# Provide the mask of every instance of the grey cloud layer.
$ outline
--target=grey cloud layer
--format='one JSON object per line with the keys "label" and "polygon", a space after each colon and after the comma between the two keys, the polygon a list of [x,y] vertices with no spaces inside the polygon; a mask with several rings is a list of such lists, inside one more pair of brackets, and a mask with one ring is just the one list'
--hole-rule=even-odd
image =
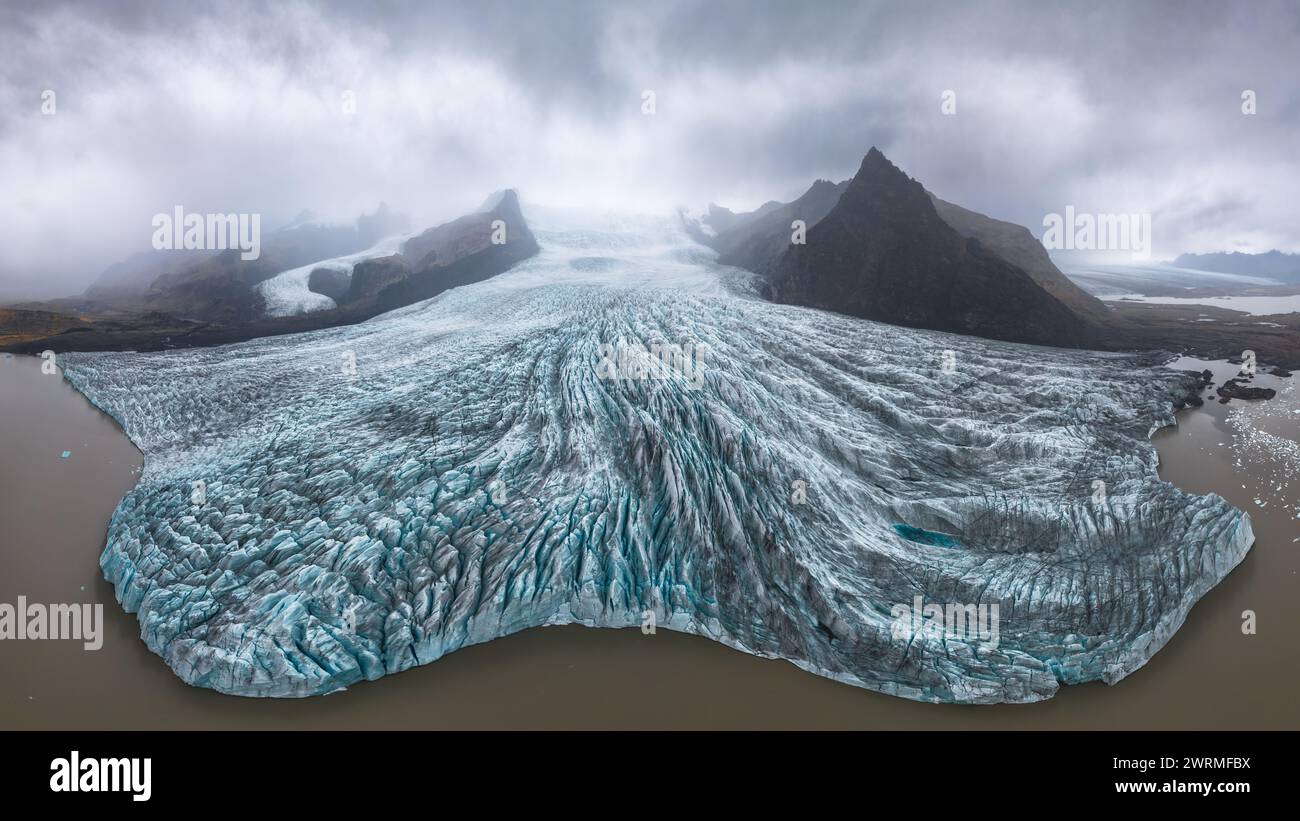
{"label": "grey cloud layer", "polygon": [[[656,208],[713,200],[742,207],[796,195],[813,177],[846,178],[872,143],[944,198],[1041,230],[1042,216],[1071,204],[1083,212],[1152,212],[1157,256],[1224,248],[1300,250],[1290,199],[1300,183],[1295,157],[1300,8],[1282,3],[891,4],[673,2],[650,4],[527,2],[506,3],[216,4],[202,12],[177,4],[55,4],[0,9],[0,226],[0,292],[77,290],[106,265],[148,244],[150,216],[178,204],[195,211],[258,211],[270,226],[308,208],[342,221],[383,199],[427,222],[459,212],[500,186],[519,186],[535,202]],[[1258,93],[1258,115],[1241,115],[1242,89]],[[957,116],[940,114],[940,93],[957,92]],[[58,114],[41,115],[41,91],[57,92]],[[356,93],[357,115],[344,116],[339,98],[346,89]],[[656,91],[657,114],[641,114],[642,89]]]}

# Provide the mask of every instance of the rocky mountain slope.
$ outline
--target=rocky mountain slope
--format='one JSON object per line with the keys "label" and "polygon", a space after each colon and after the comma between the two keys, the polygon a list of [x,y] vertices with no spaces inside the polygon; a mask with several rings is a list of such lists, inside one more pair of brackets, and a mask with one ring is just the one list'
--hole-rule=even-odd
{"label": "rocky mountain slope", "polygon": [[[1097,344],[1100,329],[1119,323],[1108,307],[1070,281],[1053,263],[1043,246],[1025,227],[992,218],[937,198],[899,171],[874,148],[863,162],[866,171],[849,203],[836,210],[857,178],[836,184],[820,179],[800,198],[790,203],[769,202],[755,212],[738,214],[714,203],[699,217],[681,214],[687,230],[694,239],[718,251],[720,263],[746,268],[765,277],[767,294],[775,299],[894,322],[1009,339],[1069,345]],[[802,219],[809,232],[803,248],[792,243],[792,221]],[[854,282],[844,268],[870,264],[881,269]],[[1014,310],[1038,311],[1044,315],[1025,324],[1015,319]],[[835,211],[838,228],[818,227]],[[839,242],[835,248],[812,249],[813,242]],[[978,249],[953,240],[953,231],[958,239],[977,240]],[[1005,305],[982,304],[1001,299]],[[918,189],[929,199],[928,207]]]}
{"label": "rocky mountain slope", "polygon": [[48,311],[0,308],[0,345],[34,337],[42,337],[60,333],[76,328],[84,327],[86,323],[78,317]]}
{"label": "rocky mountain slope", "polygon": [[939,216],[963,237],[977,239],[986,247],[1026,272],[1041,287],[1076,312],[1095,322],[1104,323],[1113,321],[1110,310],[1098,299],[1082,289],[1056,267],[1043,245],[1026,227],[1013,223],[995,219],[948,202],[929,194]]}
{"label": "rocky mountain slope", "polygon": [[815,307],[896,324],[976,335],[994,339],[1086,348],[1098,338],[1099,327],[1042,286],[1032,276],[972,236],[964,236],[947,223],[926,191],[873,148],[829,214],[807,230],[806,245],[789,244],[777,263],[766,270],[768,296],[777,302]]}
{"label": "rocky mountain slope", "polygon": [[807,228],[816,225],[833,209],[848,186],[848,180],[835,185],[827,180],[817,180],[806,193],[793,202],[770,209],[721,237],[719,242],[720,262],[766,274],[772,270],[790,244],[791,227],[794,220],[802,220]]}
{"label": "rocky mountain slope", "polygon": [[[259,260],[241,261],[238,251],[220,252],[178,273],[163,274],[136,302],[116,302],[113,315],[89,316],[69,333],[12,333],[3,344],[9,351],[153,349],[210,345],[356,323],[388,310],[437,295],[441,291],[499,274],[539,250],[512,190],[491,197],[487,208],[422,233],[408,241],[399,254],[305,271],[301,282],[288,283],[288,292],[299,286],[305,296],[323,295],[324,310],[270,314],[266,311],[267,286],[295,270],[290,263],[303,263],[299,244],[265,247]],[[369,232],[391,230],[392,224],[370,222]],[[499,220],[504,226],[500,242],[494,242],[494,226]],[[368,229],[359,221],[358,238]],[[285,287],[272,292],[283,300]]]}

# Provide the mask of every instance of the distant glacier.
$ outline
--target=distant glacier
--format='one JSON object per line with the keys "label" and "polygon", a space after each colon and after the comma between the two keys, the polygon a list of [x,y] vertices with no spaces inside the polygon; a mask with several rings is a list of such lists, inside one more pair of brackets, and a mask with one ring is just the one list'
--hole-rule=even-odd
{"label": "distant glacier", "polygon": [[[1181,625],[1190,607],[1243,559],[1253,540],[1249,518],[1216,496],[1193,496],[1159,480],[1150,432],[1168,423],[1195,379],[1161,367],[1161,357],[1039,348],[902,328],[761,301],[743,271],[720,266],[671,219],[535,211],[528,213],[543,251],[505,274],[354,325],[209,349],[65,355],[65,377],[122,425],[147,458],[142,478],[113,515],[100,564],[126,610],[138,613],[143,640],[187,683],[246,696],[309,697],[427,663],[461,647],[541,625],[642,626],[699,634],[756,655],[783,658],[822,676],[910,699],[946,702],[1027,702],[1051,697],[1062,683],[1121,679],[1145,663]],[[895,613],[913,602],[956,603],[999,614],[997,643],[947,633],[899,635]],[[638,373],[601,373],[603,350],[647,350],[656,344],[698,351],[696,375],[649,360]]]}
{"label": "distant glacier", "polygon": [[311,263],[284,271],[258,284],[255,289],[263,297],[267,316],[280,317],[325,310],[337,307],[335,301],[328,296],[310,290],[309,285],[312,271],[325,270],[338,273],[350,278],[357,263],[368,260],[399,253],[403,243],[409,238],[410,234],[399,234],[381,238],[371,247],[362,251]]}

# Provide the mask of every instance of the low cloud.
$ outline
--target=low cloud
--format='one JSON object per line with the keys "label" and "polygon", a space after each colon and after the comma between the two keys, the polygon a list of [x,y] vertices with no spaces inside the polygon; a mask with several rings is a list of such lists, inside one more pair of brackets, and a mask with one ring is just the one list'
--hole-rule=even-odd
{"label": "low cloud", "polygon": [[[79,291],[105,266],[149,245],[151,216],[179,205],[197,212],[258,212],[269,230],[306,208],[343,222],[383,200],[427,225],[475,206],[490,190],[517,185],[527,200],[559,204],[658,209],[713,200],[740,208],[799,194],[814,177],[847,178],[872,144],[942,197],[1040,231],[1043,217],[1073,204],[1080,212],[1151,212],[1156,259],[1186,251],[1300,249],[1300,234],[1288,204],[1300,181],[1292,149],[1300,121],[1295,60],[1300,12],[1286,4],[1099,3],[1070,9],[1040,4],[924,4],[671,2],[663,4],[521,2],[431,6],[423,3],[355,4],[48,4],[0,11],[0,175],[7,195],[0,201],[0,297]],[[1256,93],[1257,114],[1242,114],[1241,93]],[[57,113],[42,114],[42,92],[55,91]],[[955,92],[956,114],[941,113],[943,91]],[[646,90],[654,91],[655,113],[642,113]]]}

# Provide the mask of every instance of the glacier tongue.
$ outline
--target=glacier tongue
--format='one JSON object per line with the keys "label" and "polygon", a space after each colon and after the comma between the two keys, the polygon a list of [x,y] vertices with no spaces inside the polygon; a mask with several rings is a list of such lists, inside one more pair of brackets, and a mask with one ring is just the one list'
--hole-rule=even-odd
{"label": "glacier tongue", "polygon": [[[718,266],[668,220],[540,213],[532,216],[543,252],[507,273],[358,325],[216,348],[145,354],[71,354],[64,358],[66,378],[124,426],[147,457],[144,475],[113,516],[101,565],[149,645],[188,683],[250,696],[311,696],[429,662],[457,648],[539,625],[638,626],[649,620],[873,690],[930,701],[1023,702],[1050,697],[1062,682],[1116,681],[1142,665],[1179,627],[1191,605],[1242,560],[1252,541],[1249,519],[1217,497],[1192,496],[1158,480],[1150,431],[1167,423],[1191,380],[1148,357],[1037,348],[907,329],[765,302],[750,295],[746,274]],[[899,634],[897,608],[915,602],[998,607],[997,641],[960,631]],[[699,347],[698,373],[648,364],[648,374],[601,371],[604,345],[635,351],[659,343]]]}
{"label": "glacier tongue", "polygon": [[337,307],[335,301],[327,296],[311,291],[309,287],[311,273],[319,268],[345,274],[350,278],[357,263],[367,260],[398,253],[409,235],[404,234],[384,237],[371,247],[359,252],[311,263],[284,271],[258,284],[255,289],[264,297],[266,316],[280,317],[325,310]]}

